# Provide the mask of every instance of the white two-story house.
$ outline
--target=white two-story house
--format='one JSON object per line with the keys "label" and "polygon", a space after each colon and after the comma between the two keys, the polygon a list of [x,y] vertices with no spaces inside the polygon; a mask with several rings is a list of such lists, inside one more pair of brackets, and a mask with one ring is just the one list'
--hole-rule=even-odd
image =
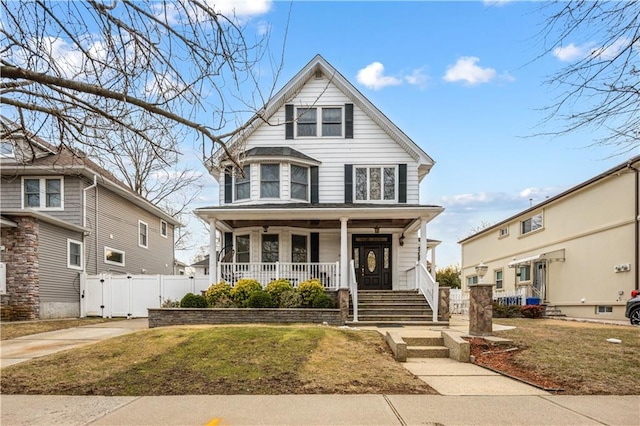
{"label": "white two-story house", "polygon": [[[352,287],[362,290],[393,290],[414,289],[420,281],[435,283],[426,269],[427,259],[435,263],[434,247],[428,255],[429,243],[438,243],[427,239],[427,224],[444,210],[441,206],[419,204],[419,186],[434,164],[433,160],[322,57],[317,55],[264,106],[262,117],[253,119],[246,131],[228,142],[229,151],[236,153],[241,170],[234,166],[221,150],[210,164],[211,175],[220,183],[220,205],[197,209],[196,214],[210,224],[211,242],[209,270],[212,276],[232,282],[241,277],[256,278],[264,284],[275,278],[289,278],[294,284],[310,277],[319,278],[328,289]],[[215,231],[221,234],[222,247],[216,247]]]}

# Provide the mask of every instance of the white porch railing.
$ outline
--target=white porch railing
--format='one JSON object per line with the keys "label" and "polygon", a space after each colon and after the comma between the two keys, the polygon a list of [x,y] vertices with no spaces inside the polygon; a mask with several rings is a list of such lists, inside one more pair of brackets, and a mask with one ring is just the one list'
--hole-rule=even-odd
{"label": "white porch railing", "polygon": [[526,293],[527,295],[526,287],[521,287],[520,289],[508,291],[499,291],[493,293],[493,300],[497,302],[502,305],[519,305],[523,306],[526,305]]}
{"label": "white porch railing", "polygon": [[349,266],[350,270],[348,283],[351,296],[352,300],[353,310],[353,322],[358,322],[358,287],[356,275],[355,270],[355,264],[353,259],[352,259]]}
{"label": "white porch railing", "polygon": [[326,290],[337,290],[339,286],[339,262],[329,263],[295,263],[277,262],[275,263],[219,263],[217,268],[218,274],[216,283],[223,280],[233,286],[239,280],[244,278],[256,280],[265,286],[271,281],[279,279],[287,279],[296,289],[298,284],[304,281],[315,278],[319,279]]}
{"label": "white porch railing", "polygon": [[435,281],[426,268],[426,266],[420,263],[416,263],[416,266],[407,270],[407,278],[410,283],[412,278],[415,284],[415,288],[419,290],[423,295],[432,309],[433,315],[433,322],[438,322],[439,284]]}

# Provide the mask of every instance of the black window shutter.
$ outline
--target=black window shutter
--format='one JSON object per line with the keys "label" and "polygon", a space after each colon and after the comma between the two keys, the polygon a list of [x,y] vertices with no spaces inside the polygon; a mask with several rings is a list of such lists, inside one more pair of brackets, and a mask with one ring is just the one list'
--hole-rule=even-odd
{"label": "black window shutter", "polygon": [[286,104],[285,107],[285,119],[286,123],[285,125],[286,129],[286,133],[285,138],[288,139],[294,139],[294,109],[292,104]]}
{"label": "black window shutter", "polygon": [[310,191],[311,191],[310,196],[310,200],[311,204],[319,204],[319,179],[318,181],[319,174],[319,170],[318,166],[310,166],[310,186],[311,184]]}
{"label": "black window shutter", "polygon": [[353,139],[353,104],[345,104],[345,138],[352,139]]}
{"label": "black window shutter", "polygon": [[310,233],[310,262],[314,263],[318,263],[319,261],[319,233],[315,232],[311,232],[313,233]]}
{"label": "black window shutter", "polygon": [[225,192],[225,203],[232,203],[233,201],[233,186],[232,167],[226,167],[225,170],[225,178],[224,182]]}
{"label": "black window shutter", "polygon": [[399,183],[399,192],[398,199],[399,203],[407,203],[407,164],[399,164],[398,172],[399,176],[398,175]]}
{"label": "black window shutter", "polygon": [[345,172],[344,181],[345,185],[344,189],[345,203],[353,203],[353,164],[345,164]]}

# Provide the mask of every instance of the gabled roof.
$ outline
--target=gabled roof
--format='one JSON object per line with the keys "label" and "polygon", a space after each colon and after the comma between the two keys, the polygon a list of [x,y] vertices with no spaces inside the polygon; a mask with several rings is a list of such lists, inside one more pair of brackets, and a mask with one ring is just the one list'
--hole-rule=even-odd
{"label": "gabled roof", "polygon": [[[330,79],[333,84],[338,88],[356,105],[363,111],[395,141],[407,151],[419,163],[419,179],[427,174],[435,163],[433,159],[391,121],[353,85],[320,55],[318,54],[304,67],[255,115],[248,121],[250,124],[244,131],[237,134],[226,143],[230,147],[245,140],[259,127],[273,116],[285,103],[290,102],[306,83],[315,76],[316,72],[320,72]],[[223,155],[218,151],[217,156]],[[216,164],[211,164],[215,168]]]}
{"label": "gabled roof", "polygon": [[0,125],[3,129],[3,134],[10,134],[12,139],[20,139],[30,144],[36,145],[42,154],[30,159],[29,163],[2,163],[2,175],[12,174],[17,175],[50,173],[52,172],[63,175],[82,175],[92,180],[96,177],[96,182],[106,187],[141,208],[157,216],[175,226],[181,226],[178,221],[158,207],[132,191],[114,175],[91,160],[84,153],[76,152],[66,146],[55,146],[36,135],[30,133],[26,134],[22,131],[18,131],[18,126],[4,116],[0,116]]}
{"label": "gabled roof", "polygon": [[457,242],[461,244],[481,235],[488,233],[504,225],[509,223],[522,216],[525,216],[561,199],[568,196],[577,191],[612,175],[617,174],[626,169],[638,169],[640,166],[640,155],[628,159],[629,160],[614,167],[596,176],[573,187],[565,191],[538,204],[532,206],[506,219],[480,231]]}

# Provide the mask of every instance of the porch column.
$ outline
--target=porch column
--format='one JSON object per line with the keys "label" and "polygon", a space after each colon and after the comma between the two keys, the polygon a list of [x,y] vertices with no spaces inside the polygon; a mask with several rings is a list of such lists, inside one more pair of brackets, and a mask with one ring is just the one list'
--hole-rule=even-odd
{"label": "porch column", "polygon": [[420,225],[420,246],[419,244],[420,263],[427,267],[427,222],[428,222],[426,217],[421,217],[420,220],[421,224]]}
{"label": "porch column", "polygon": [[344,217],[340,217],[341,227],[340,255],[340,288],[348,288],[349,281],[348,272],[349,265],[348,258],[348,245],[347,226],[348,218]]}
{"label": "porch column", "polygon": [[216,241],[216,220],[211,218],[209,222],[210,228],[210,239],[209,262],[209,279],[210,283],[217,283],[217,258],[216,254],[217,250]]}
{"label": "porch column", "polygon": [[435,279],[436,275],[436,247],[432,247],[431,252],[431,261],[432,269],[431,273],[434,279]]}

